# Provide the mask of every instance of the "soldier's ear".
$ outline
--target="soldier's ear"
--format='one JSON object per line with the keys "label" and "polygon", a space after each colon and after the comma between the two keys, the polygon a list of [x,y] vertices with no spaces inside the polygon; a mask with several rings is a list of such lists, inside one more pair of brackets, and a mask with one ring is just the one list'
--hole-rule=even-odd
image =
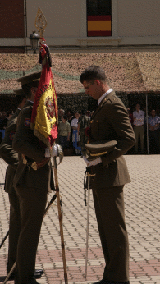
{"label": "soldier's ear", "polygon": [[98,85],[102,84],[101,83],[100,80],[94,80],[94,82]]}
{"label": "soldier's ear", "polygon": [[31,93],[32,95],[34,91],[34,87],[31,87],[30,91]]}
{"label": "soldier's ear", "polygon": [[37,88],[38,87],[33,87],[31,88],[31,92],[34,96],[36,94]]}

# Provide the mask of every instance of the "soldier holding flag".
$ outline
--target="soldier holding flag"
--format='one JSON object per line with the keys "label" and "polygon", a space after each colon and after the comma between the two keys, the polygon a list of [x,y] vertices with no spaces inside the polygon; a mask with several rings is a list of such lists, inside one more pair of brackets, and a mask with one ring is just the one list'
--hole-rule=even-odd
{"label": "soldier holding flag", "polygon": [[46,149],[52,146],[57,136],[57,126],[56,119],[57,107],[56,94],[54,88],[52,74],[49,61],[46,57],[48,47],[43,45],[41,56],[42,56],[43,66],[42,72],[37,72],[23,77],[17,80],[22,83],[21,84],[24,91],[27,97],[27,101],[17,120],[17,124],[16,133],[12,143],[13,149],[19,153],[19,163],[14,180],[14,184],[20,203],[21,225],[21,232],[18,240],[16,260],[16,284],[24,284],[37,283],[34,276],[36,253],[39,241],[40,232],[47,200],[48,191],[50,188],[54,190],[52,167],[50,157],[46,157]]}
{"label": "soldier holding flag", "polygon": [[[16,284],[25,283],[36,283],[34,276],[35,261],[37,248],[39,240],[39,236],[43,218],[43,214],[47,203],[48,188],[50,184],[51,171],[51,167],[49,158],[45,158],[45,150],[46,146],[34,135],[34,131],[30,128],[30,124],[34,99],[39,83],[41,72],[23,77],[19,79],[25,92],[27,97],[27,101],[17,120],[17,127],[15,136],[13,140],[13,149],[19,153],[19,163],[16,174],[14,179],[14,183],[18,197],[19,197],[21,218],[21,229],[18,241],[16,260]],[[33,169],[36,165],[37,170]]]}

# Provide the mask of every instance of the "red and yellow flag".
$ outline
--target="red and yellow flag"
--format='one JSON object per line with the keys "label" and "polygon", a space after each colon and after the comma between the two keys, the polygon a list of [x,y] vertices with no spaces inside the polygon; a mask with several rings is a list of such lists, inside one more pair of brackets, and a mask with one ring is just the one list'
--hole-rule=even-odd
{"label": "red and yellow flag", "polygon": [[88,37],[97,37],[112,36],[112,27],[111,16],[88,16]]}
{"label": "red and yellow flag", "polygon": [[57,137],[57,96],[54,85],[52,71],[49,63],[48,56],[49,51],[48,50],[48,46],[45,44],[41,44],[40,52],[40,56],[42,63],[43,68],[42,70],[40,79],[38,89],[35,96],[34,101],[33,109],[31,119],[31,123],[34,124],[34,133],[42,142],[48,146],[52,146]]}

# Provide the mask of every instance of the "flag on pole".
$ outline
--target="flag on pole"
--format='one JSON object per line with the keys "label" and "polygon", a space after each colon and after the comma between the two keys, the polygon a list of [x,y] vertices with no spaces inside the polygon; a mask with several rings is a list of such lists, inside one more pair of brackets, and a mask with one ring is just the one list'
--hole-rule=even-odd
{"label": "flag on pole", "polygon": [[33,109],[31,119],[31,124],[34,125],[34,134],[45,144],[49,147],[51,147],[56,139],[57,137],[57,118],[58,120],[57,111],[57,95],[55,89],[53,80],[53,76],[51,68],[52,64],[51,63],[51,59],[47,44],[42,44],[41,43],[39,60],[41,64],[42,62],[42,70],[40,79],[38,89],[35,96],[34,101]]}

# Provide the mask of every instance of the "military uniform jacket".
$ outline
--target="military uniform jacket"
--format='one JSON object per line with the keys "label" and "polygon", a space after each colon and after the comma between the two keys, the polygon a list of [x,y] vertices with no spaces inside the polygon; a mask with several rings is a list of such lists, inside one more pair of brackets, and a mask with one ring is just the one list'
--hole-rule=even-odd
{"label": "military uniform jacket", "polygon": [[110,153],[106,154],[102,156],[102,163],[98,164],[97,166],[93,167],[96,174],[94,178],[93,186],[97,188],[102,188],[114,186],[120,186],[124,185],[130,181],[130,179],[125,160],[122,155],[126,153],[135,143],[135,137],[134,132],[129,119],[127,111],[124,105],[118,97],[116,96],[114,90],[105,97],[99,105],[92,118],[90,125],[90,133],[89,142],[116,140],[117,144],[116,148]]}
{"label": "military uniform jacket", "polygon": [[5,186],[4,188],[6,192],[11,193],[13,189],[13,179],[15,175],[18,164],[18,154],[14,149],[13,151],[12,144],[13,138],[15,134],[16,130],[16,124],[17,118],[20,112],[20,109],[17,109],[16,111],[8,122],[7,127],[5,132],[5,136],[0,146],[0,156],[8,165],[6,173],[5,182]]}
{"label": "military uniform jacket", "polygon": [[[45,145],[34,135],[34,131],[30,127],[30,123],[33,106],[33,102],[27,101],[19,116],[17,120],[16,134],[15,135],[12,143],[13,149],[19,153],[19,163],[16,174],[14,180],[14,186],[18,187],[29,188],[27,187],[47,190],[47,192],[50,187],[51,169],[51,164],[50,162],[46,164],[42,167],[35,171],[32,167],[28,166],[34,162],[40,163],[45,157]],[[29,164],[24,164],[21,154],[24,154]]]}

